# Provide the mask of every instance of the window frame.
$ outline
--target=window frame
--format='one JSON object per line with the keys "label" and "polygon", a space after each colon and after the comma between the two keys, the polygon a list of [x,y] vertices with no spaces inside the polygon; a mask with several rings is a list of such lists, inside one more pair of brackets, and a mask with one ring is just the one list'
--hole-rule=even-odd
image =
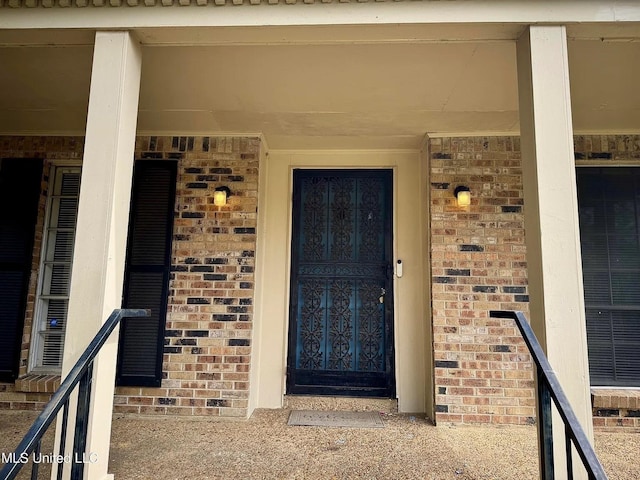
{"label": "window frame", "polygon": [[[31,328],[31,339],[29,351],[29,365],[28,372],[38,374],[61,374],[62,360],[59,368],[42,365],[44,342],[41,336],[39,327],[42,317],[46,312],[42,293],[45,282],[45,265],[47,252],[50,247],[49,242],[49,228],[53,206],[53,191],[58,171],[65,169],[79,170],[81,184],[82,180],[82,163],[71,160],[60,160],[51,162],[49,166],[44,220],[42,226],[42,243],[40,249],[38,263],[38,275],[34,303],[34,310]],[[63,356],[66,333],[66,324],[62,338],[62,356]],[[73,254],[72,252],[69,276],[70,282],[73,268]],[[77,222],[74,228],[74,249],[75,247],[75,237],[77,230]],[[81,197],[79,192],[78,199]]]}
{"label": "window frame", "polygon": [[[591,361],[589,365],[590,381],[595,388],[640,388],[640,369],[634,373],[636,379],[616,379],[616,356],[606,359],[613,370],[613,378],[607,380],[603,379],[604,375],[598,372],[598,379],[594,378],[595,374],[592,370]],[[640,320],[640,305],[612,303],[608,305],[594,301],[588,303],[585,290],[584,294],[585,318],[585,323],[587,320],[586,316],[589,310],[599,309],[608,314],[612,312],[637,312]],[[581,170],[592,169],[597,169],[600,176],[606,175],[607,170],[611,171],[617,168],[634,169],[633,176],[640,183],[640,165],[624,163],[616,165],[586,164],[576,166],[576,187],[579,188],[578,179]],[[636,235],[640,246],[640,196],[637,192],[633,198],[636,215]],[[608,286],[611,293],[613,287],[611,277],[613,269],[611,264],[608,260],[606,273],[609,279]],[[609,327],[612,332],[611,345],[615,351],[616,345],[613,331],[614,327],[613,320],[609,318]],[[582,224],[580,230],[580,237],[581,255],[584,257],[582,235]],[[608,259],[612,253],[607,241],[605,251]],[[577,190],[577,199],[578,213],[580,216],[580,196]],[[589,337],[587,331],[587,349],[596,348],[596,344],[590,347]],[[582,263],[582,274],[584,280],[584,258]]]}

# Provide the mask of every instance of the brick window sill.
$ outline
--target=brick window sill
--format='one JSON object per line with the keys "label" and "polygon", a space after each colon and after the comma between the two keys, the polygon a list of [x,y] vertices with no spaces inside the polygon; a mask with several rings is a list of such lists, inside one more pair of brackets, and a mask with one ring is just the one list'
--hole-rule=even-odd
{"label": "brick window sill", "polygon": [[592,388],[591,393],[592,408],[594,427],[631,427],[636,429],[640,428],[640,388],[636,389]]}
{"label": "brick window sill", "polygon": [[59,388],[61,380],[60,375],[44,375],[31,374],[18,378],[15,382],[15,390],[18,392],[45,393],[54,393]]}

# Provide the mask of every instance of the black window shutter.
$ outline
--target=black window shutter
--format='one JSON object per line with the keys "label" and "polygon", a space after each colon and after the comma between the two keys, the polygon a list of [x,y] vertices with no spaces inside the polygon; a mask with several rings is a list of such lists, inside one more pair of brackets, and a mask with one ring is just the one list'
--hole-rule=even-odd
{"label": "black window shutter", "polygon": [[171,263],[171,245],[177,169],[177,161],[154,161],[140,160],[135,163],[134,170],[124,287],[123,308],[142,308],[151,310],[151,318],[123,319],[120,332],[119,352],[117,372],[117,384],[121,386],[146,386],[157,387],[161,385],[164,336],[166,320],[169,278]]}
{"label": "black window shutter", "polygon": [[43,165],[42,160],[22,159],[2,159],[0,166],[0,344],[0,381],[11,381],[17,377],[27,295],[32,259],[33,246]]}
{"label": "black window shutter", "polygon": [[636,387],[640,385],[640,168],[612,167],[580,167],[577,171],[581,242],[589,360],[591,384],[597,386],[615,386]]}

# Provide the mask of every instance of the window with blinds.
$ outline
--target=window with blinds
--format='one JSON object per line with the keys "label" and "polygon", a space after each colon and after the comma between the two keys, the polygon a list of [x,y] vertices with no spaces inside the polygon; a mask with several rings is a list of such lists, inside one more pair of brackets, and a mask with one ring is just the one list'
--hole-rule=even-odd
{"label": "window with blinds", "polygon": [[612,167],[580,167],[577,172],[578,197],[589,359],[591,384],[595,386],[640,386],[640,168]]}
{"label": "window with blinds", "polygon": [[80,167],[56,167],[52,173],[52,186],[48,200],[47,212],[36,304],[36,313],[34,346],[32,350],[35,354],[32,371],[59,372],[61,367],[66,326],[73,253],[81,173]]}
{"label": "window with blinds", "polygon": [[[144,161],[135,162],[130,217],[127,261],[125,272],[124,308],[142,308],[151,310],[151,316],[130,322],[126,319],[121,323],[117,382],[121,385],[160,385],[162,373],[162,360],[169,277],[171,266],[171,238],[177,169],[177,163],[173,161]],[[81,167],[57,167],[52,170],[38,286],[31,370],[37,373],[59,373],[62,363],[67,316],[81,173]]]}

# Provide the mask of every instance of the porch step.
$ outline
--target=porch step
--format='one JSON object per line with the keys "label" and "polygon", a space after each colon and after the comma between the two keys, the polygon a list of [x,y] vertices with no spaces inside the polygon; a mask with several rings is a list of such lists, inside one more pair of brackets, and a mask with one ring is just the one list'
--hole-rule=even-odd
{"label": "porch step", "polygon": [[284,398],[284,408],[294,410],[329,410],[352,411],[375,411],[387,413],[398,413],[398,408],[397,399],[375,398],[346,397],[313,396],[293,395],[286,395]]}

